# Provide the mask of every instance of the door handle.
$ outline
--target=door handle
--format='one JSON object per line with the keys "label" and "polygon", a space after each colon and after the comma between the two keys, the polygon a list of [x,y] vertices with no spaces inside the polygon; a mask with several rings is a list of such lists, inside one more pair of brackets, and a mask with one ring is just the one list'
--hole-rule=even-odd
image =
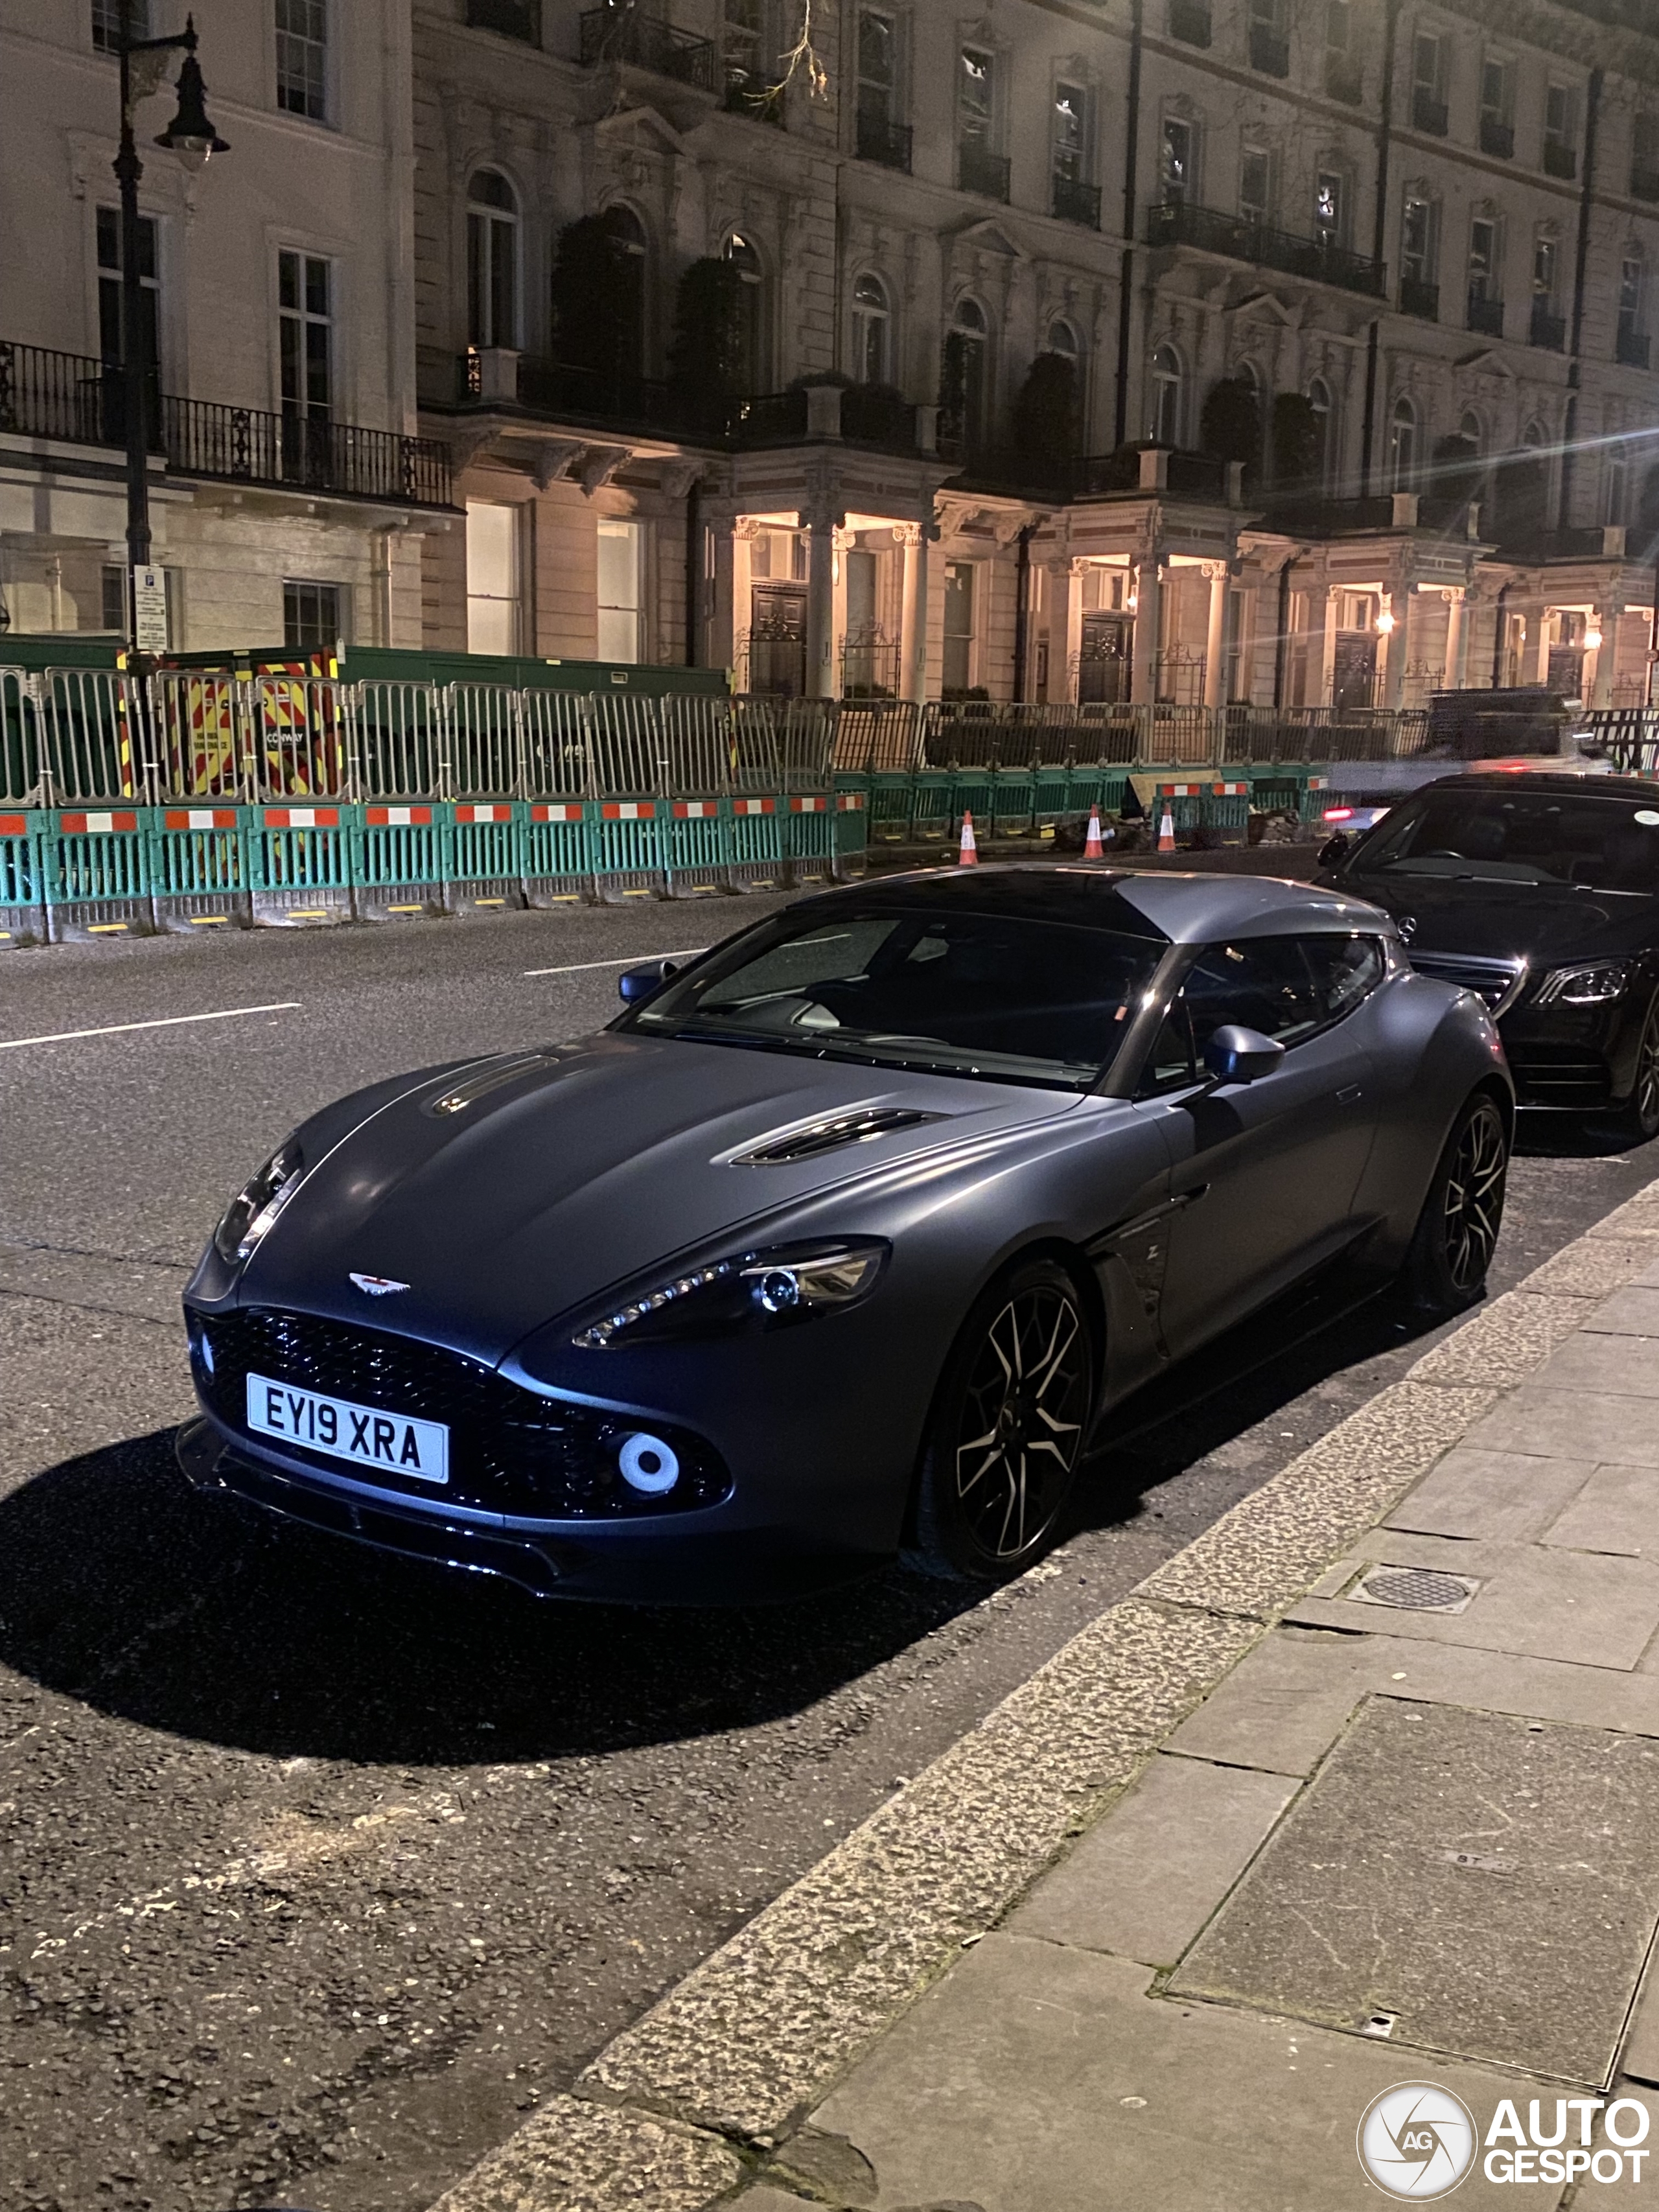
{"label": "door handle", "polygon": [[1358,1101],[1363,1095],[1363,1086],[1357,1085],[1352,1085],[1338,1090],[1334,1096],[1338,1103],[1347,1103]]}

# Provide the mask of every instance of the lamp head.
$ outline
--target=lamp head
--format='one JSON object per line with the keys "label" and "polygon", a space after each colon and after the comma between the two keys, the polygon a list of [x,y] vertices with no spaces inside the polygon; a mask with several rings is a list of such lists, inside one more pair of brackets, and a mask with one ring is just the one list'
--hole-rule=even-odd
{"label": "lamp head", "polygon": [[213,154],[229,151],[228,143],[218,136],[204,109],[205,88],[195,52],[197,42],[192,17],[188,18],[182,42],[185,50],[177,81],[178,110],[165,131],[156,136],[155,143],[175,153],[189,170],[198,173]]}

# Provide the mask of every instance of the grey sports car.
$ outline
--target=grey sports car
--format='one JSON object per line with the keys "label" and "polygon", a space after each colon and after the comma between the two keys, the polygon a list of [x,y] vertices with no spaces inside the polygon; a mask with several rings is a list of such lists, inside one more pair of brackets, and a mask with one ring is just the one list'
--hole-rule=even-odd
{"label": "grey sports car", "polygon": [[1500,1223],[1514,1096],[1498,1036],[1478,996],[1412,972],[1385,914],[1349,896],[1276,880],[1080,866],[988,867],[892,878],[799,901],[676,970],[665,961],[623,976],[624,1013],[595,1037],[395,1078],[328,1107],[289,1137],[228,1207],[187,1290],[186,1316],[201,1415],[180,1431],[179,1458],[192,1482],[356,1539],[571,1596],[696,1601],[783,1594],[903,1553],[939,1573],[989,1579],[1018,1571],[1053,1538],[1083,1456],[1128,1393],[1300,1279],[1345,1253],[1441,1311],[1480,1296]]}

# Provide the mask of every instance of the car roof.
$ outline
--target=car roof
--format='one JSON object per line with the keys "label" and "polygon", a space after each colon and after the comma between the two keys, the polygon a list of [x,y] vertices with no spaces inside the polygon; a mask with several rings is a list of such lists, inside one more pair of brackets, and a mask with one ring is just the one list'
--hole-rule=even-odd
{"label": "car roof", "polygon": [[1608,774],[1589,766],[1582,770],[1490,769],[1449,775],[1421,786],[1408,796],[1452,789],[1486,792],[1495,790],[1538,792],[1584,797],[1615,799],[1652,805],[1656,788],[1654,780]]}
{"label": "car roof", "polygon": [[820,896],[814,905],[833,902],[872,911],[912,907],[1012,915],[1151,935],[1177,943],[1206,943],[1239,937],[1362,930],[1392,935],[1395,926],[1379,908],[1344,893],[1279,878],[1230,873],[1127,869],[1097,862],[992,862],[969,869],[933,869],[880,878]]}

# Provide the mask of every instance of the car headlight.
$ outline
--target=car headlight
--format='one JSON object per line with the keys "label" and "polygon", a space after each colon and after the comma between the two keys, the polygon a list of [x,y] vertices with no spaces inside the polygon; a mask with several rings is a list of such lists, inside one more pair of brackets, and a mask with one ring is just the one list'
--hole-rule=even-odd
{"label": "car headlight", "polygon": [[221,1258],[232,1266],[247,1261],[267,1234],[302,1182],[307,1168],[297,1143],[291,1137],[270,1157],[228,1206],[215,1232],[213,1243]]}
{"label": "car headlight", "polygon": [[1634,963],[1616,960],[1591,963],[1552,970],[1544,980],[1535,1004],[1587,1005],[1610,1001],[1620,996],[1631,981]]}
{"label": "car headlight", "polygon": [[822,1311],[854,1304],[869,1293],[879,1275],[890,1248],[874,1239],[749,1251],[670,1277],[619,1303],[614,1312],[580,1330],[570,1340],[577,1349],[604,1349],[691,1334],[729,1331],[739,1327],[786,1324]]}

